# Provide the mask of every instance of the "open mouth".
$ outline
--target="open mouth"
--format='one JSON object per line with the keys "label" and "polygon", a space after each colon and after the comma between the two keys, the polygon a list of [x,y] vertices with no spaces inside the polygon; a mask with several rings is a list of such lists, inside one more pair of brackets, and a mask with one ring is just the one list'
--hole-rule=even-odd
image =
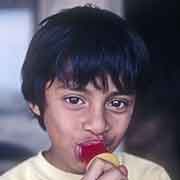
{"label": "open mouth", "polygon": [[94,140],[90,141],[84,142],[80,144],[79,144],[76,150],[76,154],[78,155],[78,159],[83,162],[87,164],[88,164],[89,161],[95,156],[102,153],[107,152],[106,146],[104,142],[100,140]]}

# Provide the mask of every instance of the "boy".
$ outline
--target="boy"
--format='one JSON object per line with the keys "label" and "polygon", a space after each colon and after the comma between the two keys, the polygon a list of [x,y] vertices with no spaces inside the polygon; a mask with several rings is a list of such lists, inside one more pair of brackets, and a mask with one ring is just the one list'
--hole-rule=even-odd
{"label": "boy", "polygon": [[51,140],[51,145],[49,149],[40,153],[36,156],[24,162],[3,175],[0,180],[73,180],[77,179],[90,180],[156,180],[168,180],[169,178],[164,169],[153,163],[122,152],[118,156],[122,165],[116,166],[105,160],[98,158],[87,167],[80,157],[83,148],[81,147],[103,142],[108,152],[113,152],[121,143],[132,117],[136,100],[138,97],[139,92],[143,91],[146,85],[147,59],[146,49],[141,39],[129,29],[126,23],[118,16],[106,10],[85,6],[65,10],[48,18],[41,23],[41,27],[32,39],[22,70],[22,91],[25,98],[29,104],[30,108],[39,121],[42,128],[46,130]]}

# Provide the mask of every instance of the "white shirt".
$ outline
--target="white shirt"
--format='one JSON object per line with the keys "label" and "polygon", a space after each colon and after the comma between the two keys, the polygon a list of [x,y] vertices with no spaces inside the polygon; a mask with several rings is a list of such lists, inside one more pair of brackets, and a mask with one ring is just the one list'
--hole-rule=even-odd
{"label": "white shirt", "polygon": [[[1,176],[0,175],[0,180],[80,180],[82,177],[82,175],[78,175],[70,173],[68,173],[58,169],[52,165],[43,157],[42,153],[39,153],[39,154],[23,162],[14,168],[10,170]],[[127,167],[128,171],[128,180],[170,180],[170,178],[165,170],[160,166],[152,162],[138,157],[133,155],[128,154],[124,152],[120,154],[120,161]]]}

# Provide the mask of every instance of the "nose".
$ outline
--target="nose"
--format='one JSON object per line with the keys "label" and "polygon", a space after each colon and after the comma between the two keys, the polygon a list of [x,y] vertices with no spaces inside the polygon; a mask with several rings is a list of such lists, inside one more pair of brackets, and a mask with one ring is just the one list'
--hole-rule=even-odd
{"label": "nose", "polygon": [[103,109],[98,108],[96,109],[92,109],[88,114],[87,118],[84,123],[83,126],[83,127],[85,130],[90,132],[96,135],[103,135],[105,133],[109,130],[109,126],[108,122],[106,118],[106,114]]}

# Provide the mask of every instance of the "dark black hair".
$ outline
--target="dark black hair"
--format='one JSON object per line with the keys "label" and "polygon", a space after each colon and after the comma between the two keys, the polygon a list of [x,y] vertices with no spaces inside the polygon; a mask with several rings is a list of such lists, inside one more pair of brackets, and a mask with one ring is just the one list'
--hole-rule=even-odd
{"label": "dark black hair", "polygon": [[[56,79],[63,81],[66,87],[70,87],[70,84],[79,88],[84,88],[90,81],[98,88],[107,88],[107,75],[111,77],[112,81],[119,90],[123,90],[127,93],[136,93],[142,87],[143,73],[145,64],[147,64],[147,52],[143,42],[139,36],[131,31],[126,22],[117,15],[107,10],[103,10],[95,7],[83,6],[64,10],[47,18],[40,24],[40,28],[34,36],[30,44],[22,69],[22,91],[25,98],[28,102],[39,106],[41,113],[44,111],[45,102],[44,91],[48,81],[52,82]],[[97,76],[102,82],[102,87],[98,87],[97,81]],[[42,116],[37,118],[41,119],[41,126],[43,126]]]}

